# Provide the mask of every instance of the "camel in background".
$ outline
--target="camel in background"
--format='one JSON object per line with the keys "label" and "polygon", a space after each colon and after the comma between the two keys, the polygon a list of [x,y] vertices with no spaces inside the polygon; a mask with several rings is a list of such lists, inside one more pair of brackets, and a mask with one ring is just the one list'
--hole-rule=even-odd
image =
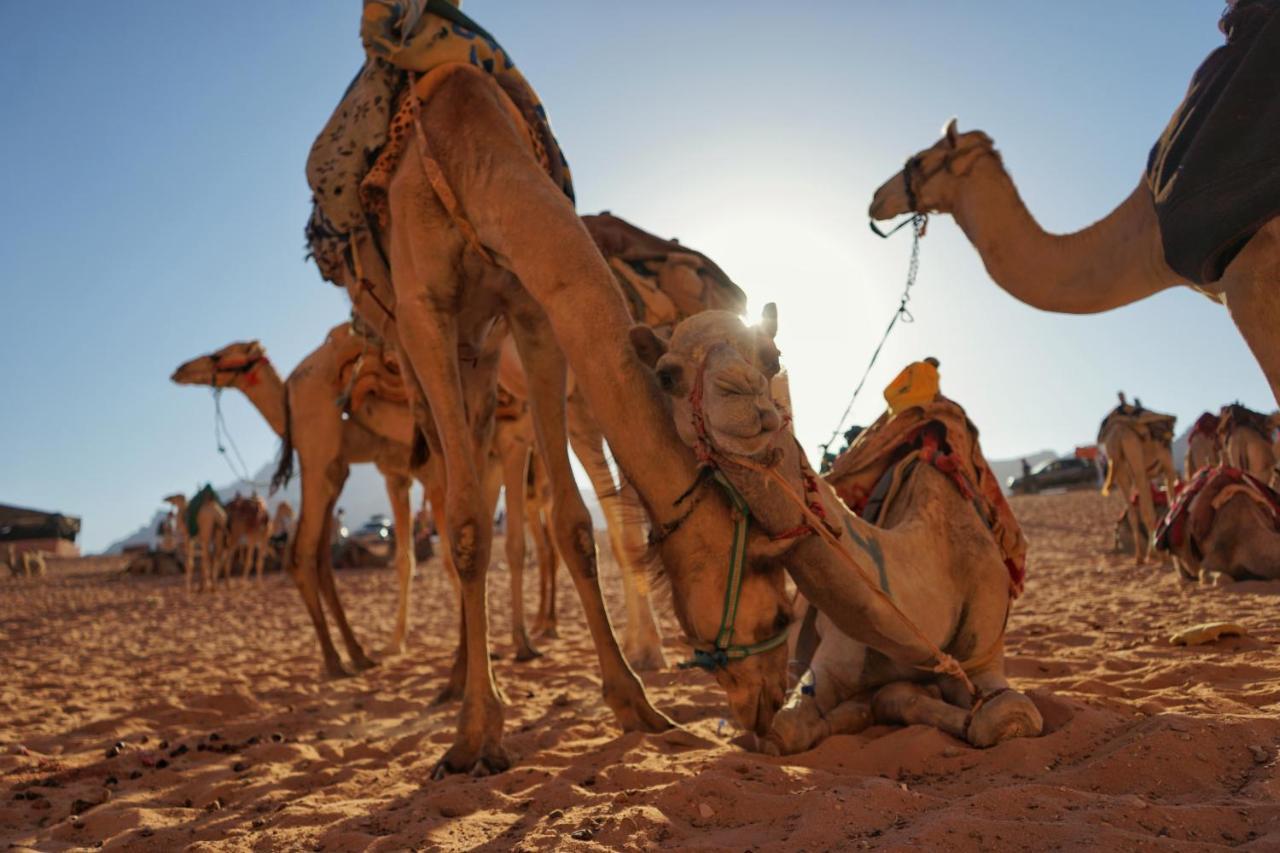
{"label": "camel in background", "polygon": [[205,486],[212,497],[201,500],[192,519],[188,498],[179,492],[163,499],[173,506],[176,514],[179,543],[184,550],[184,569],[186,590],[191,593],[196,562],[198,556],[201,570],[200,590],[212,591],[226,554],[227,515],[209,486]]}
{"label": "camel in background", "polygon": [[1204,470],[1190,483],[1157,533],[1157,546],[1172,555],[1174,564],[1182,579],[1216,583],[1256,579],[1280,579],[1280,493],[1240,469],[1224,465]]}
{"label": "camel in background", "polygon": [[1221,458],[1223,463],[1243,471],[1264,482],[1269,482],[1274,473],[1277,460],[1273,443],[1274,428],[1271,417],[1249,409],[1238,402],[1222,407],[1217,427],[1217,434],[1222,451]]}
{"label": "camel in background", "polygon": [[270,541],[286,545],[293,532],[295,516],[294,511],[289,502],[281,500],[277,505],[270,524]]}
{"label": "camel in background", "polygon": [[[1124,306],[1161,291],[1188,283],[1166,264],[1152,193],[1145,178],[1107,217],[1076,233],[1061,235],[1046,233],[1026,208],[990,137],[981,131],[959,132],[952,118],[939,141],[910,158],[905,167],[876,190],[869,212],[873,219],[886,220],[912,212],[951,214],[981,257],[992,280],[1016,299],[1045,311],[1076,314],[1097,313]],[[1280,291],[1280,219],[1271,219],[1247,242],[1216,283],[1196,288],[1224,304],[1263,371],[1278,402],[1280,394]]]}
{"label": "camel in background", "polygon": [[[1172,457],[1172,441],[1176,417],[1144,409],[1139,399],[1133,406],[1120,394],[1120,404],[1101,423],[1097,442],[1104,447],[1108,460],[1107,474],[1101,492],[1107,496],[1116,486],[1123,501],[1134,544],[1136,564],[1143,565],[1152,550],[1151,532],[1155,530],[1157,519],[1150,487],[1151,480],[1163,479],[1167,500],[1172,504],[1176,489],[1177,476]],[[1131,495],[1137,495],[1136,506],[1128,501]]]}
{"label": "camel in background", "polygon": [[1218,434],[1219,418],[1206,411],[1197,419],[1188,437],[1188,444],[1183,469],[1184,477],[1189,480],[1198,472],[1204,468],[1216,465],[1221,461],[1221,449]]}
{"label": "camel in background", "polygon": [[226,506],[228,532],[227,537],[228,556],[224,565],[229,580],[233,563],[239,562],[242,567],[242,578],[248,578],[251,570],[256,571],[256,577],[261,582],[263,565],[269,546],[271,519],[265,501],[255,494],[245,497],[238,494]]}
{"label": "camel in background", "polygon": [[[332,643],[321,601],[322,597],[343,638],[352,667],[360,671],[376,664],[364,651],[349,624],[336,590],[329,547],[334,507],[352,464],[373,463],[383,476],[397,531],[411,531],[409,492],[414,476],[429,486],[425,470],[410,467],[413,420],[404,401],[387,400],[362,385],[361,373],[371,373],[372,385],[384,384],[386,356],[377,341],[354,334],[349,323],[334,327],[322,343],[299,363],[286,381],[281,378],[258,341],[233,343],[180,365],[171,377],[174,383],[236,389],[245,394],[275,432],[283,438],[282,467],[291,472],[293,451],[297,452],[301,470],[302,498],[297,526],[282,561],[300,591],[316,632],[326,670],[331,677],[351,674]],[[414,569],[411,536],[397,535],[393,557],[399,592],[395,626],[388,649],[389,654],[403,653],[409,625],[410,580]],[[362,389],[355,410],[346,418],[337,397]]]}
{"label": "camel in background", "polygon": [[[1011,599],[1021,587],[984,516],[945,470],[965,471],[970,459],[985,468],[973,430],[960,408],[938,396],[932,406],[948,408],[948,426],[925,419],[900,433],[910,450],[913,435],[921,443],[889,475],[898,486],[880,511],[880,524],[872,525],[850,510],[831,483],[813,475],[794,437],[785,411],[777,409],[770,381],[779,371],[775,313],[766,308],[766,320],[759,329],[745,327],[738,315],[714,310],[681,322],[667,346],[643,326],[633,330],[633,341],[670,397],[675,426],[683,440],[733,485],[745,514],[767,534],[754,544],[798,572],[804,564],[836,563],[834,550],[818,535],[822,526],[864,567],[878,569],[878,580],[844,563],[828,572],[826,589],[805,595],[820,608],[817,624],[821,640],[809,669],[765,733],[763,749],[788,754],[806,750],[829,735],[860,732],[874,724],[930,724],[980,747],[1039,733],[1044,722],[1032,701],[1009,686],[1004,674],[1003,640]],[[919,684],[945,655],[954,655],[979,695],[966,693],[964,682],[942,674]],[[855,441],[850,458],[892,422],[887,416]],[[1005,528],[1018,544],[1017,553],[1026,556],[1020,532]],[[839,460],[829,476],[838,482],[844,468]],[[715,645],[727,656],[743,647]],[[896,442],[883,448],[887,457],[896,454]],[[857,602],[851,615],[844,612],[849,598]],[[977,494],[976,479],[961,474]]]}

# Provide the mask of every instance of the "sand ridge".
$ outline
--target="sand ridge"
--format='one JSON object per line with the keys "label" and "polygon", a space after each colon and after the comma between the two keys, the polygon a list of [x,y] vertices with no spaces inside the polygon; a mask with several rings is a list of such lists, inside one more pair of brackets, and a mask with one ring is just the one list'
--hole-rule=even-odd
{"label": "sand ridge", "polygon": [[[278,575],[211,596],[187,596],[176,579],[118,579],[99,561],[61,567],[40,580],[0,579],[0,716],[0,845],[42,850],[87,849],[169,850],[642,849],[671,844],[698,850],[950,849],[955,850],[1139,850],[1280,849],[1280,679],[1278,583],[1183,588],[1166,569],[1132,567],[1124,556],[1106,554],[1115,506],[1091,493],[1014,499],[1032,546],[1027,593],[1015,604],[1008,639],[1011,678],[1035,700],[1046,719],[1046,735],[980,751],[926,727],[886,728],[833,738],[799,757],[768,758],[739,750],[721,691],[704,672],[669,670],[644,677],[656,704],[688,729],[659,736],[620,733],[601,699],[594,652],[567,579],[561,586],[561,639],[540,642],[545,657],[523,665],[511,662],[505,580],[491,583],[491,630],[514,767],[500,777],[429,780],[430,769],[450,741],[459,707],[430,705],[445,679],[457,636],[451,589],[436,562],[424,566],[415,585],[409,651],[354,679],[323,681],[311,627],[290,580]],[[340,587],[355,629],[373,652],[391,635],[395,580],[388,569],[340,572]],[[1188,649],[1168,645],[1172,631],[1212,618],[1240,621],[1251,635]],[[610,612],[623,611],[616,570],[604,567]],[[673,619],[663,618],[669,660],[685,656]]]}

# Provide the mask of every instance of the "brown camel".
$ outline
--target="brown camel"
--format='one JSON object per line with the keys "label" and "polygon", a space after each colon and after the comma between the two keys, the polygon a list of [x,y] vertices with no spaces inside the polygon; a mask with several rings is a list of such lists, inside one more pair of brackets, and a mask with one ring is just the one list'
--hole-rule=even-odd
{"label": "brown camel", "polygon": [[265,502],[255,494],[247,497],[237,494],[226,506],[228,530],[227,538],[228,556],[224,566],[229,579],[233,562],[242,565],[242,578],[248,578],[251,570],[256,572],[257,579],[261,582],[263,565],[269,545],[271,519]]}
{"label": "brown camel", "polygon": [[[668,346],[641,326],[632,337],[670,396],[675,423],[681,438],[726,477],[770,540],[760,546],[804,578],[801,566],[832,560],[834,549],[817,535],[824,526],[871,576],[845,565],[818,597],[802,589],[820,610],[816,628],[822,639],[808,670],[766,732],[764,750],[788,753],[806,750],[828,735],[861,731],[874,723],[931,724],[981,747],[1010,738],[1038,734],[1043,722],[1033,702],[1010,688],[1004,675],[1003,636],[1013,590],[1021,588],[1021,567],[1013,572],[985,517],[944,471],[974,458],[994,483],[960,407],[936,397],[935,410],[949,410],[952,423],[939,438],[932,420],[922,420],[900,435],[917,437],[917,450],[888,476],[897,485],[880,511],[880,525],[870,524],[848,509],[831,484],[814,476],[773,396],[770,380],[780,367],[773,341],[777,315],[766,309],[766,321],[758,331],[728,312],[705,312],[679,324]],[[958,661],[982,698],[976,705],[962,678],[937,674],[942,653]],[[887,416],[855,441],[851,457],[895,422]],[[1016,529],[1004,528],[1019,558],[1025,559],[1025,545]],[[878,458],[896,455],[897,441],[873,451]],[[846,467],[838,460],[830,477],[839,482]],[[844,610],[851,599],[857,602],[853,620]],[[972,441],[969,453],[961,452],[962,441]],[[797,508],[809,504],[809,516]]]}
{"label": "brown camel", "polygon": [[[1104,447],[1108,460],[1107,476],[1102,487],[1102,494],[1109,495],[1115,487],[1124,503],[1134,546],[1136,564],[1143,565],[1152,550],[1150,531],[1155,531],[1157,518],[1150,487],[1151,480],[1163,479],[1166,497],[1171,504],[1175,494],[1177,476],[1172,457],[1172,441],[1175,417],[1144,409],[1139,401],[1131,406],[1121,393],[1120,404],[1102,421],[1097,442]],[[1136,504],[1128,500],[1135,494]]]}
{"label": "brown camel", "polygon": [[1197,419],[1188,438],[1188,445],[1184,461],[1183,473],[1185,478],[1189,480],[1198,472],[1204,468],[1219,464],[1221,451],[1218,434],[1219,418],[1206,411]]}
{"label": "brown camel", "polygon": [[1188,486],[1157,533],[1157,546],[1172,555],[1174,564],[1183,579],[1207,583],[1257,579],[1280,579],[1280,494],[1246,473],[1227,465],[1204,469]]}
{"label": "brown camel", "polygon": [[[333,677],[349,674],[331,640],[321,601],[322,596],[343,638],[352,665],[359,671],[373,666],[346,619],[334,581],[329,547],[333,510],[352,464],[373,462],[383,476],[397,531],[411,530],[409,492],[414,475],[428,483],[424,470],[410,468],[413,420],[404,401],[388,400],[375,393],[363,394],[356,411],[344,419],[342,406],[335,404],[338,390],[359,384],[341,379],[345,371],[352,374],[352,349],[361,354],[367,348],[362,339],[352,337],[350,324],[341,324],[282,381],[259,342],[239,342],[182,364],[173,374],[174,383],[238,389],[247,396],[275,432],[286,439],[282,462],[291,464],[292,451],[297,450],[302,477],[302,499],[297,527],[286,551],[285,565],[297,584],[316,631],[327,672]],[[395,564],[399,586],[397,617],[388,653],[402,653],[408,631],[410,582],[414,567],[411,536],[396,536]],[[378,367],[382,361],[381,348],[371,342],[366,364]]]}
{"label": "brown camel", "polygon": [[191,593],[197,556],[200,564],[200,590],[212,591],[223,562],[226,558],[226,541],[227,519],[226,513],[215,497],[201,501],[194,520],[195,534],[190,530],[192,523],[189,517],[189,504],[185,495],[178,493],[165,497],[165,501],[173,506],[177,515],[179,540],[185,552],[184,566],[186,590]]}
{"label": "brown camel", "polygon": [[1277,461],[1273,444],[1274,427],[1269,416],[1249,409],[1237,403],[1222,407],[1217,428],[1219,442],[1222,448],[1222,462],[1245,472],[1267,483],[1273,475]]}
{"label": "brown camel", "polygon": [[[1110,215],[1079,232],[1063,235],[1046,233],[1027,210],[990,137],[979,131],[959,133],[953,118],[938,142],[909,159],[906,167],[876,190],[869,214],[878,221],[913,212],[949,212],[981,256],[990,276],[1000,287],[1021,301],[1045,311],[1080,314],[1101,312],[1124,306],[1166,289],[1188,284],[1166,264],[1152,193],[1144,179]],[[1225,305],[1266,376],[1275,397],[1280,402],[1280,337],[1273,332],[1280,326],[1280,218],[1264,224],[1235,257],[1217,282],[1197,288]]]}

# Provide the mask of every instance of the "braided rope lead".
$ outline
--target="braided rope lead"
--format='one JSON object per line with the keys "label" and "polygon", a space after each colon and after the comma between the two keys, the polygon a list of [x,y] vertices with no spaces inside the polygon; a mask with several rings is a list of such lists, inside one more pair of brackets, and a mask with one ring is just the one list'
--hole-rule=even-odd
{"label": "braided rope lead", "polygon": [[903,224],[911,223],[913,238],[905,286],[901,296],[900,302],[873,353],[835,429],[826,443],[819,446],[825,455],[840,433],[854,405],[882,351],[885,344],[899,320],[905,323],[911,323],[915,321],[908,308],[912,289],[916,281],[919,267],[919,255],[920,239],[925,233],[927,222],[927,215],[917,213]]}

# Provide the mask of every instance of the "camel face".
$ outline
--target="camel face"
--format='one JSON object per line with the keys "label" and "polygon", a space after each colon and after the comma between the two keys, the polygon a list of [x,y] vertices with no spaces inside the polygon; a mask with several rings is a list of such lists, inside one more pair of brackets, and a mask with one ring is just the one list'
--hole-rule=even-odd
{"label": "camel face", "polygon": [[653,337],[647,342],[650,358],[656,350],[662,353],[651,363],[664,390],[670,395],[677,430],[683,442],[694,448],[703,442],[732,455],[758,457],[768,453],[783,426],[784,419],[770,392],[770,380],[778,371],[778,352],[772,338],[773,327],[748,328],[735,313],[709,310],[684,321],[676,329],[668,345]]}
{"label": "camel face", "polygon": [[905,167],[884,183],[875,193],[868,213],[874,220],[885,220],[915,212],[950,212],[954,209],[959,188],[975,162],[984,155],[993,153],[991,139],[982,131],[958,132],[953,118],[939,141],[908,159]]}
{"label": "camel face", "polygon": [[232,387],[258,363],[265,358],[265,351],[258,341],[232,343],[213,353],[207,354],[188,361],[179,366],[171,376],[171,380],[177,384],[219,387]]}

